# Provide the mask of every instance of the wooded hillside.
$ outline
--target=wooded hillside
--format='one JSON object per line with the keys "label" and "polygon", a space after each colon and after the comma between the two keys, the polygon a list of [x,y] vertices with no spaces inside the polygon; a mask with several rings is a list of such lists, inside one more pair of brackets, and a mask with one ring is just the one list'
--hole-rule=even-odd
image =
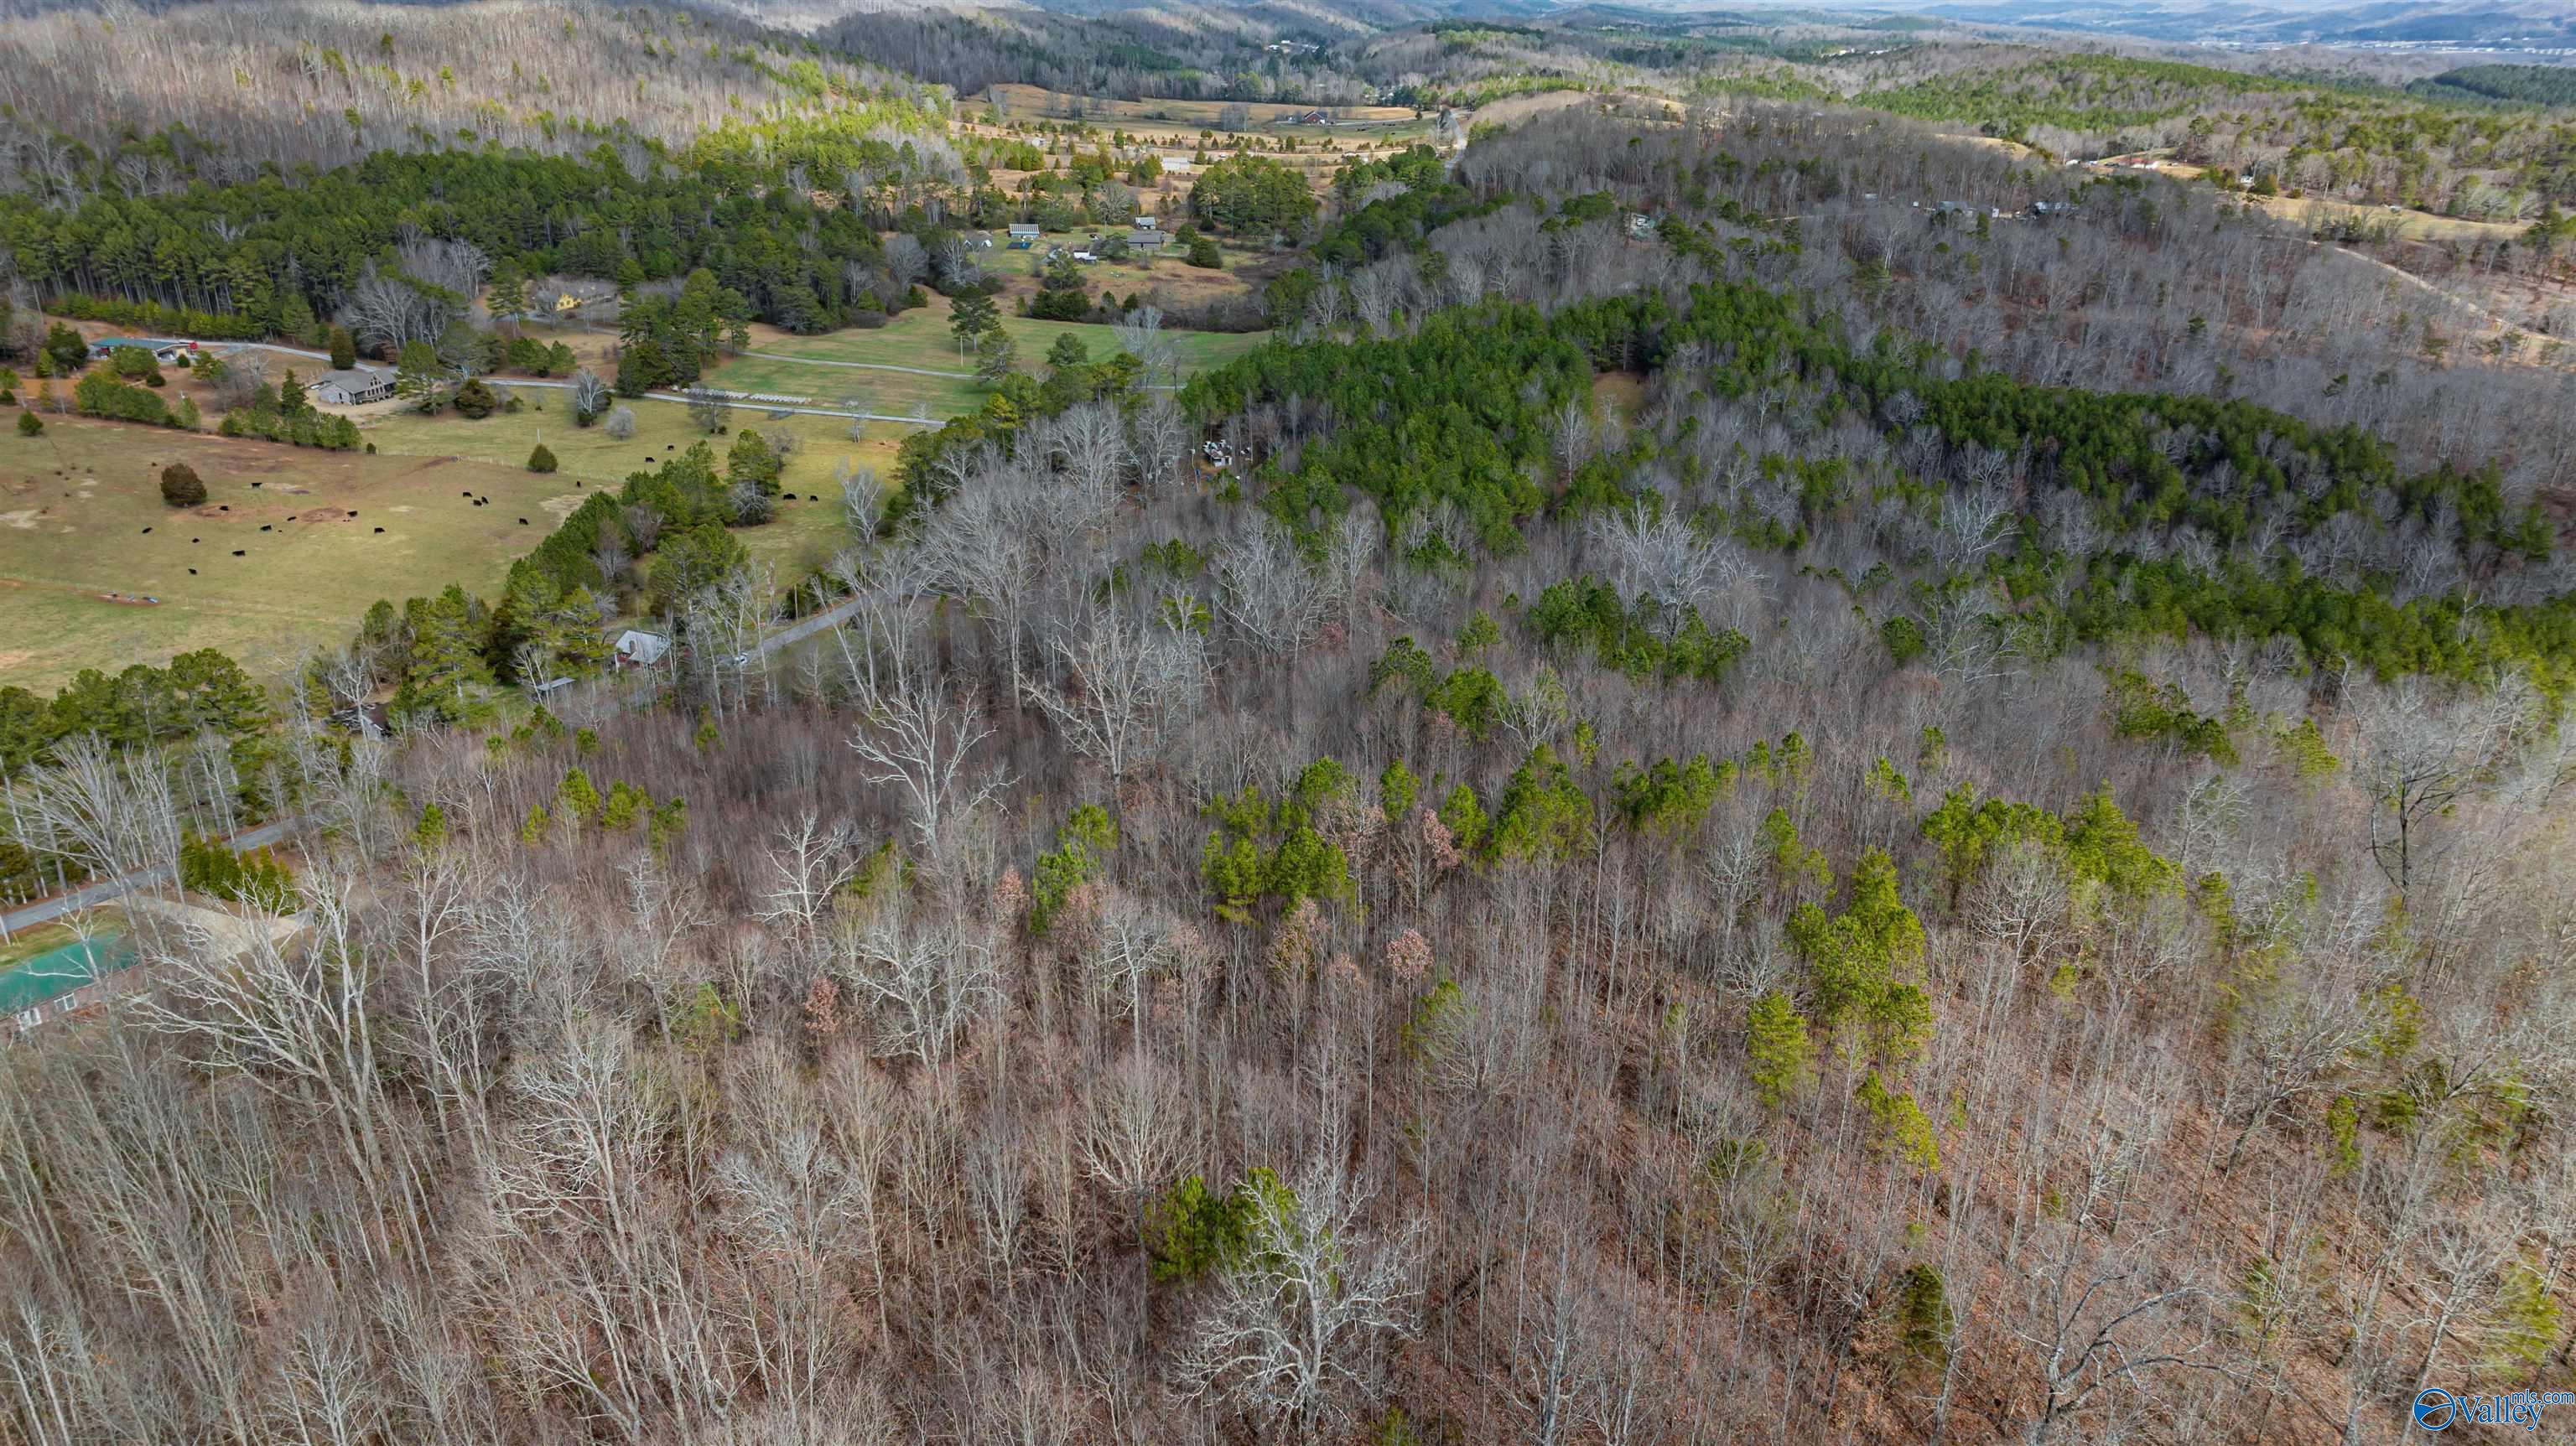
{"label": "wooded hillside", "polygon": [[[882,214],[787,193],[789,134],[651,173],[598,157],[379,155],[301,184],[0,201],[24,275],[72,286],[102,248],[26,244],[119,216],[257,267],[341,225],[350,255],[466,268],[406,365],[418,401],[461,407],[481,365],[473,259],[629,276],[623,361],[704,362],[807,283],[816,330],[855,319],[879,282],[935,284],[981,365],[975,409],[908,433],[891,476],[846,476],[841,554],[788,598],[738,540],[774,507],[782,457],[727,397],[692,392],[693,445],[538,529],[504,596],[391,600],[265,692],[219,656],[0,701],[0,769],[17,859],[107,878],[176,863],[201,902],[296,919],[290,936],[130,904],[131,986],[0,1051],[0,1442],[1164,1443],[2401,1442],[2417,1393],[2562,1389],[2576,1360],[2575,576],[2566,528],[2576,423],[2563,356],[2199,188],[2070,174],[1840,108],[1744,103],[1727,115],[1585,106],[1348,168],[1312,220],[1265,162],[1226,161],[1203,221],[1278,234],[1263,344],[1182,382],[1158,314],[1119,307],[1113,347],[1016,355],[937,181]],[[669,650],[601,678],[610,642],[598,596],[628,593]],[[282,866],[200,837],[254,816],[294,821]],[[1068,256],[1043,290],[1090,296]]]}

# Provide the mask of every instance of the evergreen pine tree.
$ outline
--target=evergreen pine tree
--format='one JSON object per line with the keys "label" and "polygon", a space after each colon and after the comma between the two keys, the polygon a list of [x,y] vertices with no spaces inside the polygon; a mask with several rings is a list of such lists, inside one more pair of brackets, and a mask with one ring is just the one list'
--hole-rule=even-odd
{"label": "evergreen pine tree", "polygon": [[1805,1019],[1796,1011],[1785,993],[1775,988],[1760,997],[1748,1013],[1746,1040],[1749,1075],[1764,1104],[1775,1109],[1806,1089],[1812,1081],[1812,1049]]}

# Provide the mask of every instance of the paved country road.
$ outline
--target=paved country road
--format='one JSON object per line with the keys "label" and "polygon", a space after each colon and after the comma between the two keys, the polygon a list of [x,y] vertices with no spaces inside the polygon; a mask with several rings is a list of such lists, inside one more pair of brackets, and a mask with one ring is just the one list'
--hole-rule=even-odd
{"label": "paved country road", "polygon": [[[778,411],[855,420],[869,420],[930,427],[944,426],[944,420],[911,416],[803,406],[774,405],[728,398],[747,410]],[[221,351],[255,350],[329,362],[327,354],[268,343],[200,341],[201,345]],[[493,377],[486,380],[505,389],[530,388],[569,390],[572,383],[528,378]],[[684,394],[656,391],[643,393],[643,398],[684,404],[691,400]],[[923,371],[918,374],[939,377],[966,375]],[[914,371],[910,368],[886,367],[887,370]],[[818,363],[825,365],[858,365],[843,363]]]}
{"label": "paved country road", "polygon": [[[167,866],[90,883],[69,893],[32,903],[0,916],[0,923],[11,934],[168,880],[172,871]],[[848,618],[858,605],[858,599],[848,599],[769,634],[753,650],[764,659],[789,646],[822,633]],[[278,843],[299,827],[301,819],[289,818],[261,825],[232,836],[230,846],[244,850]]]}
{"label": "paved country road", "polygon": [[[132,891],[166,881],[173,871],[166,866],[92,883],[63,895],[33,903],[0,917],[11,933],[46,923],[67,914],[110,901]],[[245,850],[272,844],[284,838],[295,820],[285,820],[262,825],[234,835],[229,842],[233,848]]]}

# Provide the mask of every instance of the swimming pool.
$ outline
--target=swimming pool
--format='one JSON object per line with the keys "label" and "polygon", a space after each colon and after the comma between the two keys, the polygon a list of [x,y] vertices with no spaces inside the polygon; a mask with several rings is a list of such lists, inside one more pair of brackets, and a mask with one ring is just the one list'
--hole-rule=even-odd
{"label": "swimming pool", "polygon": [[90,940],[72,942],[32,957],[16,967],[0,972],[0,1016],[16,1014],[39,1006],[134,963],[138,954],[123,934],[106,934]]}

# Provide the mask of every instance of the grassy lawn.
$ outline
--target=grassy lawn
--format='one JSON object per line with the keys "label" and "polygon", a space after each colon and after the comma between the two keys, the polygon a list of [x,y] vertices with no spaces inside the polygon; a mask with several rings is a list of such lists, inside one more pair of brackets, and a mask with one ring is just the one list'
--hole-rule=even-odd
{"label": "grassy lawn", "polygon": [[2480,221],[2441,216],[2416,210],[2390,211],[2383,205],[2367,205],[2330,198],[2310,197],[2298,199],[2266,198],[2258,203],[2273,214],[2288,217],[2307,227],[2358,221],[2364,225],[2386,227],[2396,240],[2474,243],[2513,239],[2525,229],[2524,225]]}
{"label": "grassy lawn", "polygon": [[[646,399],[623,403],[633,408],[638,426],[631,440],[617,441],[601,426],[577,429],[562,398],[530,389],[527,410],[474,421],[449,413],[432,418],[409,410],[389,410],[358,420],[363,436],[385,454],[455,456],[520,469],[540,439],[558,459],[556,485],[576,491],[603,484],[620,484],[634,471],[649,471],[701,440],[707,443],[721,462],[734,437],[707,435],[691,422],[683,404]],[[782,478],[786,490],[823,496],[837,504],[833,481],[836,464],[843,461],[889,473],[900,438],[912,429],[898,423],[866,423],[864,441],[851,441],[847,420],[799,414],[772,421],[757,404],[740,404],[733,410],[733,428],[755,427],[767,434],[783,431],[797,438]],[[740,390],[776,392],[778,387],[736,387]]]}
{"label": "grassy lawn", "polygon": [[[738,357],[709,374],[712,384],[735,391],[815,397],[817,404],[866,403],[858,409],[906,416],[925,406],[935,419],[959,414],[980,406],[985,392],[971,381],[972,360],[961,363],[948,325],[946,301],[935,298],[930,306],[907,311],[883,328],[806,337],[755,332],[753,348],[764,355]],[[1049,348],[1064,334],[1079,337],[1097,360],[1116,352],[1115,329],[1104,324],[1039,321],[1005,315],[1001,322],[1014,341],[1023,370],[1038,371]],[[1267,333],[1234,334],[1169,332],[1184,373],[1206,369],[1247,353],[1267,340]],[[865,369],[869,367],[907,367],[945,375]]]}
{"label": "grassy lawn", "polygon": [[46,923],[15,932],[7,942],[0,942],[0,972],[14,968],[35,956],[75,941],[79,937],[71,928],[60,923]]}
{"label": "grassy lawn", "polygon": [[[55,416],[38,439],[0,432],[0,681],[50,693],[83,667],[117,668],[203,647],[219,647],[259,677],[287,668],[311,645],[344,641],[373,600],[429,593],[452,581],[489,592],[557,514],[580,500],[567,481],[467,459],[337,453]],[[159,499],[158,471],[169,461],[187,461],[209,486],[203,508],[171,509]],[[474,508],[459,493],[491,496],[491,506]]]}
{"label": "grassy lawn", "polygon": [[[679,403],[636,400],[637,433],[621,443],[601,428],[574,428],[560,394],[529,388],[525,410],[477,421],[376,407],[351,413],[377,455],[337,453],[56,416],[39,439],[0,433],[0,681],[50,693],[85,666],[110,669],[213,646],[261,677],[289,670],[310,647],[343,642],[371,603],[432,593],[452,582],[492,597],[509,567],[591,491],[657,465],[703,437]],[[753,346],[778,355],[737,357],[709,377],[720,388],[863,403],[859,410],[943,418],[979,407],[986,393],[967,377],[827,365],[836,361],[961,373],[943,299],[880,328],[801,338],[760,329]],[[798,415],[773,420],[751,405],[737,406],[732,425],[782,430],[798,439],[783,482],[800,500],[781,505],[778,522],[740,534],[753,552],[793,580],[844,544],[834,472],[841,461],[890,475],[904,423],[869,423],[855,442],[844,419]],[[1035,372],[1058,337],[1078,336],[1097,358],[1116,350],[1111,326],[1004,317],[1024,368]],[[1220,364],[1261,344],[1265,335],[1170,332],[1185,372]],[[210,488],[205,506],[181,511],[160,502],[157,476],[169,461],[187,461]],[[559,459],[556,474],[531,475],[523,465],[540,438]],[[706,438],[721,455],[731,438]]]}
{"label": "grassy lawn", "polygon": [[[813,405],[897,416],[922,416],[936,421],[972,410],[981,404],[982,392],[969,377],[871,369],[885,366],[912,367],[939,373],[971,371],[972,361],[961,367],[942,320],[935,335],[941,347],[916,348],[905,344],[882,350],[853,338],[887,336],[905,327],[901,321],[877,333],[844,332],[812,337],[782,336],[766,339],[755,334],[753,348],[765,354],[736,357],[707,373],[709,385],[747,393],[810,397]],[[895,439],[908,429],[899,424],[884,424]],[[907,322],[923,312],[905,312]]]}

